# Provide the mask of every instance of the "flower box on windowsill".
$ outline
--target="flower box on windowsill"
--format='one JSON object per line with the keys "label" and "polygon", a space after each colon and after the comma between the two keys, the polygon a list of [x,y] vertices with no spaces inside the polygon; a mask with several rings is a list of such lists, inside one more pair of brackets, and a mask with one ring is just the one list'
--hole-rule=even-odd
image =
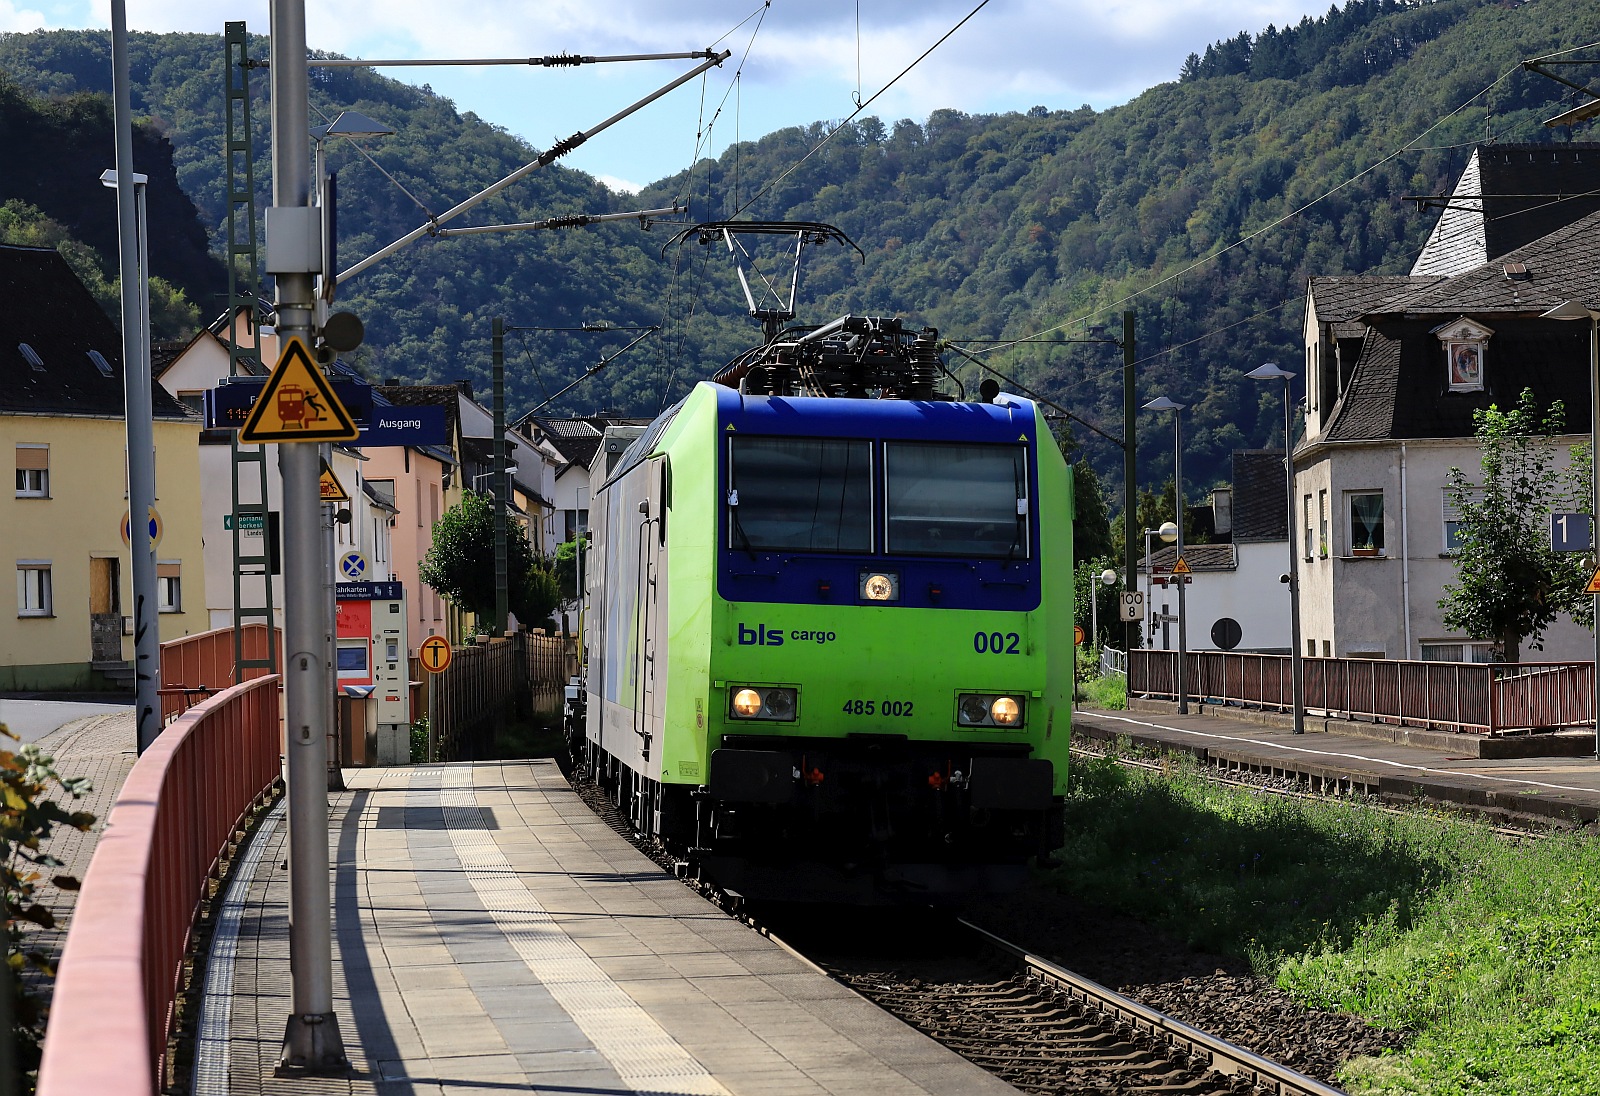
{"label": "flower box on windowsill", "polygon": [[1383,555],[1382,550],[1374,547],[1355,547],[1351,549],[1351,555],[1355,557],[1375,557]]}

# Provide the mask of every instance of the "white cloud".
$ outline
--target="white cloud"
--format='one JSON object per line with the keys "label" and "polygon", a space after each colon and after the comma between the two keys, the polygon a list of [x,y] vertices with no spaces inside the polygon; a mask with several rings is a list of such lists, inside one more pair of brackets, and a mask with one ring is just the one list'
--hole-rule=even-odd
{"label": "white cloud", "polygon": [[30,31],[42,28],[47,25],[46,17],[42,11],[27,9],[18,9],[8,0],[0,0],[0,33]]}
{"label": "white cloud", "polygon": [[638,183],[614,176],[601,174],[596,176],[597,180],[614,192],[622,194],[635,194],[643,189],[643,184]]}
{"label": "white cloud", "polygon": [[[765,10],[754,0],[607,0],[474,0],[441,9],[433,0],[307,0],[307,39],[311,47],[364,57],[523,57],[568,52],[592,54],[689,51],[714,46],[734,51],[724,66],[649,108],[568,158],[572,166],[617,179],[657,178],[687,165],[698,127],[708,122],[743,61],[743,74],[702,154],[716,154],[738,135],[745,140],[784,126],[845,117],[854,109],[856,93],[869,98],[974,8],[976,0],[773,0]],[[1034,104],[1070,109],[1086,102],[1099,109],[1124,101],[1156,83],[1175,79],[1184,57],[1216,40],[1325,13],[1328,0],[994,0],[868,109],[884,119],[920,118],[944,106],[972,113],[1027,109]],[[618,110],[684,70],[684,62],[587,66],[578,70],[455,68],[388,69],[386,75],[432,86],[467,109],[543,147]],[[224,14],[212,0],[143,0],[129,9],[134,30],[219,32],[224,19],[244,19],[255,32],[269,31],[267,0],[237,0]],[[107,25],[110,0],[36,0],[48,26]],[[13,10],[14,0],[0,0],[0,23],[39,16]]]}

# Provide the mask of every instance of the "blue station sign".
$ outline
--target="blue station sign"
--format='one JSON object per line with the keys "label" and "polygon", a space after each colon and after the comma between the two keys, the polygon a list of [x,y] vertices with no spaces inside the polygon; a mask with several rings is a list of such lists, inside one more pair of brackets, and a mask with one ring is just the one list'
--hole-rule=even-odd
{"label": "blue station sign", "polygon": [[[375,401],[372,385],[360,381],[338,379],[331,382],[335,395],[360,429],[360,439],[349,444],[361,447],[448,445],[450,440],[445,406],[431,405],[398,407]],[[209,429],[238,429],[243,426],[266,385],[267,378],[261,377],[227,378],[204,394],[205,425]]]}
{"label": "blue station sign", "polygon": [[[225,379],[204,393],[204,408],[205,426],[209,429],[239,429],[243,427],[255,403],[265,388],[268,377],[239,377]],[[331,384],[340,403],[359,425],[366,421],[373,409],[373,393],[371,384],[350,380],[333,380]]]}
{"label": "blue station sign", "polygon": [[336,599],[343,601],[401,601],[403,583],[399,581],[385,581],[383,582],[341,582],[336,584]]}
{"label": "blue station sign", "polygon": [[448,445],[450,440],[447,427],[446,408],[439,405],[402,406],[374,406],[369,416],[358,421],[361,437],[354,445],[365,447]]}

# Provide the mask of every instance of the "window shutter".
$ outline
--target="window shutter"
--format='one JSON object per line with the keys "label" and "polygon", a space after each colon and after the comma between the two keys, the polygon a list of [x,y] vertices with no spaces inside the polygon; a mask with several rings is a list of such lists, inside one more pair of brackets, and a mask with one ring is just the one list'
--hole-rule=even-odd
{"label": "window shutter", "polygon": [[47,446],[18,445],[15,450],[16,456],[16,469],[21,470],[46,470],[49,466],[49,450]]}

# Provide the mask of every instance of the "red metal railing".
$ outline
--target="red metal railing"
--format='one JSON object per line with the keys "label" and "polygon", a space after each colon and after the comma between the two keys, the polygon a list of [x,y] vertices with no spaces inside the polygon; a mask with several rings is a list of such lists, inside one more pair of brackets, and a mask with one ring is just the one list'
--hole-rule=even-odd
{"label": "red metal railing", "polygon": [[[184,637],[161,644],[161,663],[160,692],[163,722],[168,722],[200,700],[234,685],[234,628],[226,627]],[[281,636],[276,629],[260,623],[244,625],[242,642],[243,658],[253,660],[266,658],[269,643],[277,645],[281,667]],[[252,680],[268,673],[264,667],[247,667],[243,675],[243,680]]]}
{"label": "red metal railing", "polygon": [[[1309,657],[1302,660],[1306,709],[1344,718],[1466,733],[1491,734],[1594,725],[1593,663],[1486,664]],[[1190,698],[1286,711],[1292,706],[1290,656],[1203,651],[1188,654],[1187,681]],[[1135,650],[1129,660],[1128,694],[1176,699],[1176,652]]]}
{"label": "red metal railing", "polygon": [[38,1090],[39,1096],[148,1096],[165,1085],[165,1049],[181,967],[194,919],[210,877],[236,825],[279,774],[279,679],[275,674],[238,685],[192,708],[164,730],[129,772],[100,838],[72,917],[53,994]]}

